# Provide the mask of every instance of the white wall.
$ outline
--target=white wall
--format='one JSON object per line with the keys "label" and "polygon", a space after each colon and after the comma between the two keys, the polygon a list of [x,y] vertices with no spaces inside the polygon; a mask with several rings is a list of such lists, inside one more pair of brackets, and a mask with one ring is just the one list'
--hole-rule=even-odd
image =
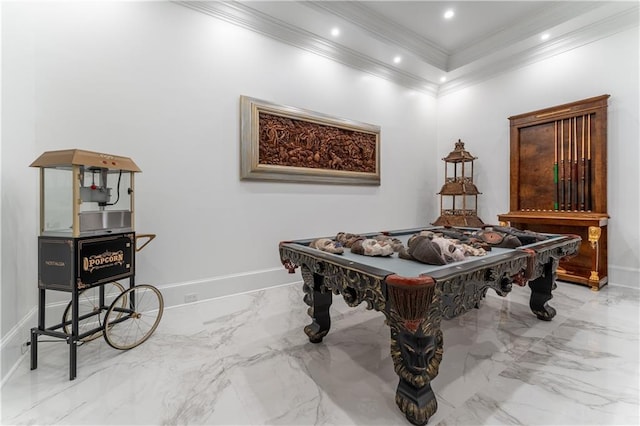
{"label": "white wall", "polygon": [[[339,231],[359,232],[424,225],[437,216],[438,207],[431,198],[436,188],[435,98],[406,89],[175,4],[155,2],[107,2],[2,3],[2,277],[1,286],[2,378],[15,363],[30,327],[34,326],[37,297],[38,172],[27,166],[45,150],[80,148],[132,157],[144,172],[136,176],[136,231],[157,233],[159,237],[137,256],[137,282],[151,282],[161,288],[168,304],[182,303],[184,293],[198,293],[200,299],[299,280],[299,275],[288,275],[279,263],[277,243],[282,240],[334,234]],[[254,182],[239,181],[239,95],[248,96],[381,126],[381,185],[373,187]],[[65,293],[48,292],[49,301],[67,301]]]}
{"label": "white wall", "polygon": [[446,154],[458,137],[466,142],[466,148],[479,158],[475,164],[477,187],[484,193],[479,198],[479,216],[487,223],[496,223],[498,214],[509,212],[509,116],[610,93],[608,112],[608,191],[609,235],[608,246],[610,283],[640,288],[640,217],[639,196],[640,192],[639,107],[639,36],[638,27],[537,63],[518,69],[472,87],[438,98],[438,136],[439,156]]}

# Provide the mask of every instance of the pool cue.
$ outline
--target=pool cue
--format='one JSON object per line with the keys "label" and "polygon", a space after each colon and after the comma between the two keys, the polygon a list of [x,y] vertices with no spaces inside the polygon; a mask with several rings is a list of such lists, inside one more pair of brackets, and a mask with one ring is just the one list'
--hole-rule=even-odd
{"label": "pool cue", "polygon": [[573,186],[572,177],[573,170],[572,169],[573,162],[572,159],[572,140],[573,142],[572,133],[572,120],[570,117],[568,120],[568,152],[567,156],[568,166],[567,192],[566,209],[568,211],[572,210],[572,190]]}
{"label": "pool cue", "polygon": [[582,169],[581,180],[580,203],[580,210],[583,211],[585,210],[585,189],[586,191],[585,182],[586,169],[585,146],[585,124],[586,116],[582,115],[581,138],[581,165]]}
{"label": "pool cue", "polygon": [[587,211],[591,211],[592,207],[591,190],[591,118],[590,120],[591,114],[587,115],[587,151],[586,170],[587,174],[586,179],[587,190],[588,190],[586,199],[587,205]]}
{"label": "pool cue", "polygon": [[556,120],[554,124],[554,163],[553,167],[554,179],[555,191],[554,208],[557,212],[559,205],[559,193],[558,170],[558,121]]}
{"label": "pool cue", "polygon": [[578,160],[577,156],[578,150],[578,145],[577,122],[577,117],[573,117],[573,143],[574,153],[573,160],[574,158],[573,171],[573,186],[574,184],[573,193],[573,210],[577,210],[579,208],[578,203],[578,190],[579,186],[578,165]]}
{"label": "pool cue", "polygon": [[561,120],[560,129],[560,162],[561,166],[560,183],[560,210],[565,210],[565,197],[566,193],[565,188],[565,171],[564,148],[564,120]]}

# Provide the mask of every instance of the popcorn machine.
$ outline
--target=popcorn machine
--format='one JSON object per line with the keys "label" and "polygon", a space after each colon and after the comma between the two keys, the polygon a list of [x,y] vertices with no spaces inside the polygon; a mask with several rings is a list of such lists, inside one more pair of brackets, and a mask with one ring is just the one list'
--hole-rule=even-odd
{"label": "popcorn machine", "polygon": [[[155,234],[135,234],[134,175],[141,171],[131,158],[76,149],[45,152],[30,165],[40,169],[40,234],[38,238],[38,326],[31,329],[31,369],[37,369],[38,337],[43,335],[63,339],[70,347],[69,367],[70,381],[76,377],[77,363],[77,346],[103,335],[109,345],[117,349],[130,349],[147,340],[156,329],[161,319],[164,305],[162,296],[158,289],[148,284],[135,285],[135,254],[155,238]],[[59,323],[46,325],[46,295],[49,290],[68,292],[71,297]],[[118,280],[128,280],[127,290]]]}

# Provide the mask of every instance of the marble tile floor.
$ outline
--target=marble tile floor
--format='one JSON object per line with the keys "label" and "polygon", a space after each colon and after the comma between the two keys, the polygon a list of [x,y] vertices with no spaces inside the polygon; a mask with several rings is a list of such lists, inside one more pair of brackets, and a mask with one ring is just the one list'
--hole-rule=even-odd
{"label": "marble tile floor", "polygon": [[[301,328],[309,322],[300,285],[289,285],[166,309],[160,327],[147,342],[129,351],[114,350],[102,338],[81,346],[78,351],[78,378],[68,381],[68,349],[65,343],[40,343],[38,369],[30,371],[27,356],[1,389],[1,424],[8,425],[409,425],[393,401],[397,382],[389,352],[389,330],[381,313],[347,306],[340,296],[335,296],[332,308],[332,329],[321,344],[310,344]],[[538,321],[528,308],[529,288],[516,288],[504,299],[490,292],[480,308],[443,323],[444,355],[439,374],[432,384],[440,406],[428,425],[639,425],[639,330],[640,290],[611,285],[596,293],[582,286],[559,282],[551,304],[559,312],[552,322]]]}

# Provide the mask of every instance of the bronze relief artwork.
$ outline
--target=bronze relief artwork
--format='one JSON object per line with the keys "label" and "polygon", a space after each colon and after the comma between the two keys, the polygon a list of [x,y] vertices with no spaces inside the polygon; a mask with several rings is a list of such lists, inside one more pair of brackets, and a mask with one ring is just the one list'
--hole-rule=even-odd
{"label": "bronze relief artwork", "polygon": [[241,96],[241,178],[255,180],[274,180],[300,182],[371,185],[380,185],[380,127],[333,117],[292,107],[280,106],[248,97]]}

